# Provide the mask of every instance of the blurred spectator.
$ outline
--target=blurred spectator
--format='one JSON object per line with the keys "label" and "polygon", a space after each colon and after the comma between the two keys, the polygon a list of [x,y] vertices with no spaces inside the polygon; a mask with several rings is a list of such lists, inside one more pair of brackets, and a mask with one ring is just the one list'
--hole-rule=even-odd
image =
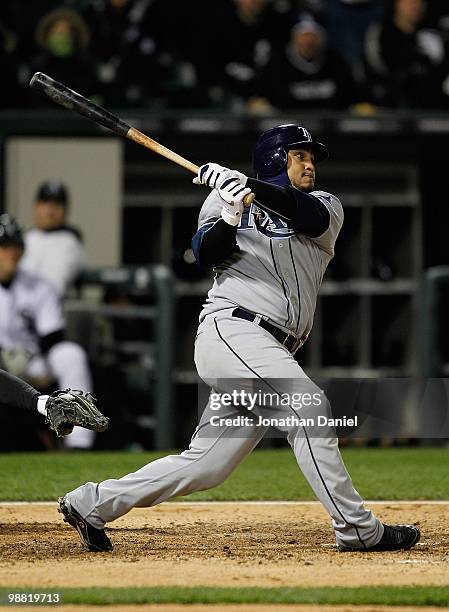
{"label": "blurred spectator", "polygon": [[446,42],[449,35],[449,4],[447,0],[433,0],[428,3],[427,11],[428,19],[429,23],[434,24],[439,30],[443,32],[446,38]]}
{"label": "blurred spectator", "polygon": [[38,50],[37,44],[35,38],[35,32],[36,26],[44,15],[57,8],[70,7],[76,8],[77,0],[40,0],[37,2],[29,2],[29,0],[14,0],[4,1],[0,2],[0,18],[14,34],[17,39],[17,55],[23,60],[28,61]]}
{"label": "blurred spectator", "polygon": [[357,101],[357,89],[350,68],[337,52],[328,49],[325,29],[309,16],[306,16],[292,28],[290,41],[281,52],[275,53],[261,73],[258,92],[274,106],[280,109],[317,109],[324,108],[345,109]]}
{"label": "blurred spectator", "polygon": [[[44,15],[38,23],[35,32],[35,37],[39,50],[32,58],[30,64],[30,73],[26,76],[25,85],[33,72],[40,71],[47,73],[55,79],[89,97],[95,97],[98,88],[91,58],[88,53],[88,47],[91,34],[85,20],[75,11],[68,8],[54,10]],[[43,95],[33,95],[33,102],[37,105],[50,105],[54,108],[54,104]]]}
{"label": "blurred spectator", "polygon": [[2,19],[0,14],[0,69],[5,85],[1,98],[0,103],[1,108],[12,108],[23,105],[23,102],[18,82],[18,67],[15,53],[17,44],[17,38]]}
{"label": "blurred spectator", "polygon": [[327,0],[327,17],[326,21],[330,47],[337,50],[341,54],[348,64],[356,66],[362,62],[365,35],[368,28],[372,23],[382,18],[385,3],[381,0]]}
{"label": "blurred spectator", "polygon": [[269,2],[265,0],[219,0],[214,2],[214,13],[211,17],[210,2],[203,2],[196,6],[198,25],[201,36],[196,36],[190,31],[191,43],[194,47],[194,61],[197,67],[199,82],[206,85],[208,99],[212,105],[242,108],[253,94],[258,70],[264,65],[270,56],[272,49],[282,44],[292,24],[291,6],[289,2]]}
{"label": "blurred spectator", "polygon": [[[25,247],[20,226],[8,215],[3,213],[0,217],[0,313],[0,355],[1,367],[15,375],[30,381],[42,391],[55,381],[60,389],[70,388],[92,390],[91,376],[85,352],[79,345],[65,340],[65,322],[63,316],[61,303],[51,285],[41,277],[19,269],[19,263]],[[94,433],[82,428],[75,428],[73,433],[65,438],[65,447],[89,448],[93,445]]]}
{"label": "blurred spectator", "polygon": [[86,256],[80,233],[76,228],[67,225],[67,216],[69,202],[66,187],[58,181],[49,181],[44,183],[39,187],[34,205],[34,217],[35,227],[29,230],[25,236],[25,253],[21,263],[21,268],[31,273],[39,274],[51,283],[60,297],[64,296],[67,290],[77,278],[84,267],[86,262]]}
{"label": "blurred spectator", "polygon": [[164,0],[97,0],[86,7],[82,13],[95,36],[91,40],[90,49],[92,54],[96,59],[96,68],[97,78],[100,83],[103,103],[109,106],[134,106],[163,107],[168,103],[175,105],[188,104],[188,97],[196,82],[193,68],[176,53],[176,32],[184,23],[179,23],[178,16],[173,14],[174,6]]}
{"label": "blurred spectator", "polygon": [[399,108],[442,108],[447,107],[449,91],[444,86],[448,71],[447,60],[442,35],[436,30],[425,26],[426,3],[424,0],[391,0],[383,21],[372,24],[367,32],[365,43],[365,63],[367,90],[370,101],[379,106]]}

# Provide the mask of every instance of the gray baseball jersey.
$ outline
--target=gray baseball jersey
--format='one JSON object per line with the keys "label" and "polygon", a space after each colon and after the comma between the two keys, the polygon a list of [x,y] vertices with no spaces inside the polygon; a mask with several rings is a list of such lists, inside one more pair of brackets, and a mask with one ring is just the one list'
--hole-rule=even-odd
{"label": "gray baseball jersey", "polygon": [[[237,250],[224,262],[215,268],[216,274],[214,282],[200,316],[201,322],[207,314],[238,305],[269,320],[305,341],[312,327],[317,295],[327,266],[334,254],[334,245],[343,222],[343,209],[338,197],[323,191],[315,191],[311,194],[323,202],[330,214],[329,228],[316,239],[295,233],[286,220],[264,206],[253,203],[243,214],[237,232]],[[216,190],[212,190],[204,203],[199,216],[198,228],[212,226],[220,217],[222,202]]]}

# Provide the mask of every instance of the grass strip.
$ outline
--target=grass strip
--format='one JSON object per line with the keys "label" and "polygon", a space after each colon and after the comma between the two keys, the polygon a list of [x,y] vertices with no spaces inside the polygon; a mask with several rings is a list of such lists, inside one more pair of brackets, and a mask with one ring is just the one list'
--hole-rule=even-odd
{"label": "grass strip", "polygon": [[209,604],[276,604],[377,605],[428,606],[447,607],[449,600],[449,586],[410,586],[336,587],[305,588],[301,587],[283,588],[272,588],[250,587],[243,588],[221,587],[166,587],[94,588],[44,588],[40,590],[8,587],[0,589],[0,603],[7,603],[8,593],[22,593],[57,592],[61,594],[63,604],[88,605],[151,604],[192,604],[196,603]]}
{"label": "grass strip", "polygon": [[[0,454],[0,500],[5,501],[36,501],[55,500],[59,496],[88,481],[98,482],[110,478],[119,478],[168,453],[152,452],[134,453],[130,452],[42,453],[20,453]],[[449,500],[449,472],[447,468],[449,455],[446,448],[343,448],[342,455],[357,489],[365,499]],[[182,499],[211,501],[232,500],[238,501],[253,500],[314,500],[315,496],[301,473],[291,449],[258,449],[250,455],[222,485],[211,490],[200,492]]]}

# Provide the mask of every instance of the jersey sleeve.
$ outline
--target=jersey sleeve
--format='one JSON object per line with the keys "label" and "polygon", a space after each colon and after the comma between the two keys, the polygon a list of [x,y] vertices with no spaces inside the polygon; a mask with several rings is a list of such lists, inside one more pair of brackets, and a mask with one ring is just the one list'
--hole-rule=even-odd
{"label": "jersey sleeve", "polygon": [[236,246],[237,227],[229,225],[221,217],[222,203],[221,199],[216,192],[212,191],[206,199],[200,212],[198,223],[198,229],[192,240],[192,249],[196,259],[199,264],[209,267],[213,267],[220,264],[230,256]]}
{"label": "jersey sleeve", "polygon": [[222,201],[218,194],[216,190],[212,190],[204,202],[199,214],[198,223],[198,229],[199,229],[207,225],[211,225],[221,218]]}
{"label": "jersey sleeve", "polygon": [[339,199],[335,196],[329,193],[321,191],[314,191],[311,194],[320,200],[326,207],[329,212],[329,225],[325,232],[319,236],[314,238],[309,238],[314,242],[324,251],[333,257],[335,244],[339,233],[343,224],[344,214],[342,205]]}

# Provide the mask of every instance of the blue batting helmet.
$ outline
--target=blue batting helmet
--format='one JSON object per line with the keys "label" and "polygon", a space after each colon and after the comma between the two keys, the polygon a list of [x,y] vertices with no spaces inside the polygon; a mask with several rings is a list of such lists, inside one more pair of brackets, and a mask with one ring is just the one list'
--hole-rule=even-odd
{"label": "blue batting helmet", "polygon": [[303,127],[293,124],[285,124],[270,129],[262,133],[258,139],[254,148],[253,157],[253,164],[257,177],[261,178],[274,176],[282,172],[287,166],[288,150],[297,146],[302,145],[313,152],[316,162],[324,161],[330,156],[325,145],[319,142],[313,141],[310,133]]}

